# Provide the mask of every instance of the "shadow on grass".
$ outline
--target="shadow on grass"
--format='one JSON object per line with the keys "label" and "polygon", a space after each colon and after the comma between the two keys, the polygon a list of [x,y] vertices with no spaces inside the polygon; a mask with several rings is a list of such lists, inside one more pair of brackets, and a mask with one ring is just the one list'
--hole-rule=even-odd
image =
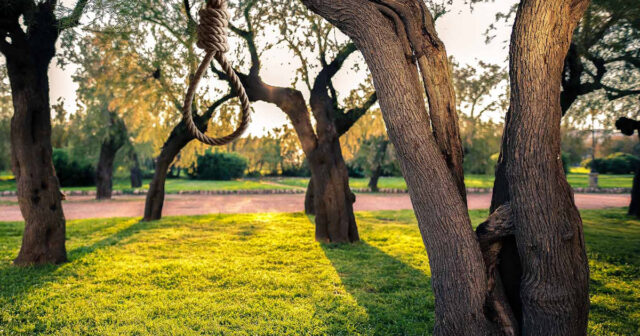
{"label": "shadow on grass", "polygon": [[368,316],[368,324],[365,328],[377,335],[415,335],[430,334],[433,326],[434,314],[433,296],[429,277],[425,273],[402,262],[365,242],[340,245],[328,244],[321,245],[325,254],[338,273],[345,288],[357,302],[359,306],[365,308]]}
{"label": "shadow on grass", "polygon": [[[157,225],[156,222],[141,222],[132,220],[133,224],[127,226],[103,238],[96,241],[89,245],[77,247],[68,251],[68,256],[69,262],[59,265],[48,265],[24,267],[19,267],[7,264],[7,265],[0,267],[0,300],[15,300],[31,289],[42,286],[46,284],[75,274],[78,266],[82,264],[82,259],[86,256],[100,249],[115,245],[123,240],[132,236],[141,231]],[[99,226],[89,230],[82,230],[74,234],[72,232],[68,238],[79,239],[84,239],[100,231],[103,227]]]}

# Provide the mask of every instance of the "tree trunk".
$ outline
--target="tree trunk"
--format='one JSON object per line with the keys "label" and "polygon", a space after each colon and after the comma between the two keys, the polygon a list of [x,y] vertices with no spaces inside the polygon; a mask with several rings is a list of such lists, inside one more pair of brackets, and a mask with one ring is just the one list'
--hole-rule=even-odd
{"label": "tree trunk", "polygon": [[378,192],[379,190],[378,185],[378,181],[383,171],[383,165],[385,161],[388,144],[388,141],[383,139],[380,143],[374,142],[374,145],[376,145],[376,152],[374,158],[374,163],[375,167],[372,171],[372,174],[369,181],[368,186],[372,192]]}
{"label": "tree trunk", "polygon": [[116,154],[121,147],[125,144],[127,137],[127,131],[123,120],[119,118],[116,112],[108,111],[109,119],[109,125],[107,131],[106,137],[102,142],[96,174],[97,189],[96,196],[96,200],[111,199],[112,194],[113,176],[113,168]]}
{"label": "tree trunk", "polygon": [[50,28],[53,18],[43,12],[33,18],[39,22],[30,32],[31,36],[27,41],[13,41],[10,53],[5,55],[12,92],[14,114],[11,123],[11,146],[12,168],[16,178],[17,192],[20,209],[25,221],[25,228],[20,252],[14,261],[15,265],[26,265],[52,263],[57,264],[67,260],[65,245],[65,219],[62,208],[60,187],[52,161],[51,130],[49,95],[48,66],[55,53],[55,42],[57,38],[57,30]]}
{"label": "tree trunk", "polygon": [[634,216],[640,218],[640,165],[636,167],[634,176],[633,181],[631,195],[631,200],[628,211],[628,215]]}
{"label": "tree trunk", "polygon": [[319,143],[317,148],[308,157],[309,166],[312,172],[311,177],[312,181],[309,185],[313,187],[313,194],[316,228],[315,239],[320,242],[345,243],[358,241],[359,237],[352,205],[355,201],[355,195],[351,192],[348,182],[348,172],[341,152],[339,140],[337,138],[332,143]]}
{"label": "tree trunk", "polygon": [[[511,107],[506,118],[501,157],[497,168],[492,208],[509,201],[512,211],[512,223],[515,228],[512,242],[504,244],[510,251],[502,250],[502,255],[515,255],[521,268],[520,275],[501,264],[500,274],[507,296],[519,318],[523,335],[585,335],[589,308],[588,285],[589,274],[580,215],[574,203],[573,194],[564,174],[560,154],[560,124],[562,109],[560,100],[561,74],[573,31],[589,1],[557,1],[523,0],[518,7],[510,49]],[[506,262],[514,262],[514,257]]]}
{"label": "tree trunk", "polygon": [[305,214],[311,215],[315,215],[314,196],[313,181],[313,177],[311,177],[308,184],[305,194],[305,203],[304,201]]}
{"label": "tree trunk", "polygon": [[379,177],[381,176],[382,172],[382,168],[380,164],[378,164],[376,168],[372,171],[372,174],[368,183],[368,186],[372,192],[378,192],[379,190],[378,185]]}
{"label": "tree trunk", "polygon": [[99,159],[96,172],[97,176],[96,181],[96,199],[100,200],[105,199],[111,199],[112,193],[112,187],[113,167],[116,153],[118,148],[114,148],[108,140],[102,143]]}
{"label": "tree trunk", "polygon": [[131,187],[134,188],[141,188],[142,186],[142,172],[140,168],[140,165],[138,155],[137,155],[134,150],[131,156],[131,160],[133,161],[132,165],[130,169],[130,175]]}
{"label": "tree trunk", "polygon": [[471,226],[463,196],[459,191],[457,180],[451,171],[430,127],[430,121],[423,99],[424,94],[416,65],[407,57],[402,30],[379,11],[379,6],[372,2],[361,0],[328,1],[316,0],[302,0],[308,7],[334,24],[353,40],[363,55],[371,71],[390,139],[396,149],[425,245],[429,255],[435,299],[435,324],[434,335],[486,335],[498,332],[484,315],[484,304],[487,293],[487,279],[479,245]]}
{"label": "tree trunk", "polygon": [[156,165],[154,175],[150,183],[148,192],[146,198],[143,221],[150,221],[162,219],[162,210],[164,202],[165,190],[165,184],[168,172],[172,163],[182,148],[188,144],[194,138],[189,135],[182,121],[174,129],[162,148],[161,152],[156,161]]}

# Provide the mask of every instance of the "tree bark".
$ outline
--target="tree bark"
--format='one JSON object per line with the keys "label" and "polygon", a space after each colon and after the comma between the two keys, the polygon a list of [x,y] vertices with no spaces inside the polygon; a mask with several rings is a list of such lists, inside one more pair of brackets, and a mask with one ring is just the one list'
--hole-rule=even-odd
{"label": "tree bark", "polygon": [[305,194],[305,201],[304,203],[305,213],[309,215],[315,215],[314,196],[313,177],[311,177],[308,184]]}
{"label": "tree bark", "polygon": [[316,228],[315,237],[318,242],[347,243],[358,241],[359,237],[352,205],[355,201],[355,195],[350,191],[348,180],[348,172],[342,154],[338,137],[331,143],[319,143],[317,148],[307,156],[311,173],[312,184]]}
{"label": "tree bark", "polygon": [[[48,66],[55,53],[55,43],[58,33],[54,25],[55,19],[52,13],[42,10],[33,17],[38,22],[31,29],[29,38],[19,33],[11,36],[12,42],[11,46],[3,46],[2,51],[6,58],[6,64],[11,85],[14,113],[11,123],[11,148],[12,168],[15,175],[19,205],[25,221],[25,228],[20,252],[14,261],[15,265],[25,265],[51,263],[57,264],[67,260],[65,245],[65,220],[61,204],[61,195],[59,183],[52,162],[51,129],[49,97]],[[21,28],[15,27],[16,31]]]}
{"label": "tree bark", "polygon": [[[310,9],[329,20],[353,40],[363,55],[371,71],[390,139],[397,150],[399,162],[406,180],[423,239],[429,255],[435,299],[435,335],[484,335],[496,333],[496,329],[484,315],[483,308],[487,292],[486,287],[487,279],[478,242],[472,229],[463,196],[458,190],[457,181],[450,170],[430,127],[431,121],[424,105],[423,92],[416,64],[407,58],[406,48],[401,30],[396,31],[393,20],[388,20],[373,2],[358,0],[330,1],[313,0],[302,0]],[[460,139],[448,139],[454,142]]]}
{"label": "tree bark", "polygon": [[132,166],[130,168],[130,177],[131,187],[134,188],[141,188],[142,186],[142,182],[143,178],[142,176],[142,172],[140,168],[140,164],[138,156],[136,152],[132,150],[131,157],[132,162]]}
{"label": "tree bark", "polygon": [[156,160],[156,165],[154,175],[150,183],[148,192],[146,197],[143,221],[150,221],[162,219],[162,210],[164,202],[165,192],[165,184],[168,172],[171,164],[182,148],[184,148],[190,141],[194,139],[187,131],[186,127],[182,121],[173,129],[171,134],[163,146],[160,154]]}
{"label": "tree bark", "polygon": [[111,199],[112,194],[113,176],[113,172],[115,157],[118,151],[126,143],[127,132],[124,122],[113,112],[109,112],[109,123],[110,123],[106,138],[102,142],[96,173],[96,200]]}
{"label": "tree bark", "polygon": [[112,193],[112,187],[113,167],[116,153],[119,148],[114,148],[109,141],[104,141],[101,146],[100,154],[96,172],[96,200],[111,199]]}
{"label": "tree bark", "polygon": [[372,192],[379,192],[378,182],[382,172],[382,168],[379,164],[373,171],[368,183],[368,186]]}
{"label": "tree bark", "polygon": [[501,256],[505,257],[499,270],[502,283],[524,335],[586,335],[589,304],[588,289],[589,272],[584,243],[581,219],[574,202],[573,193],[564,175],[560,154],[560,120],[562,116],[560,93],[564,60],[570,45],[572,34],[589,1],[555,1],[525,0],[519,3],[510,48],[511,106],[506,118],[501,155],[496,172],[492,211],[506,202],[510,203],[514,234],[505,241]]}
{"label": "tree bark", "polygon": [[630,204],[628,210],[628,215],[633,216],[640,218],[640,166],[636,166],[632,187]]}

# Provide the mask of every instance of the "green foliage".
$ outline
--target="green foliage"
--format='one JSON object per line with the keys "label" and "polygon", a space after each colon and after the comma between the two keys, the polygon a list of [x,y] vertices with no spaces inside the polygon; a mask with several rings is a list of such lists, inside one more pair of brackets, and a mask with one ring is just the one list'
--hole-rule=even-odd
{"label": "green foliage", "polygon": [[[59,266],[17,268],[10,263],[19,250],[23,223],[0,223],[0,332],[9,335],[195,335],[203,334],[234,335],[429,335],[433,329],[434,307],[429,261],[412,211],[357,212],[362,243],[346,245],[326,245],[313,242],[314,227],[303,214],[258,214],[173,217],[154,222],[141,222],[136,219],[102,219],[71,221],[67,227],[69,263]],[[640,327],[640,222],[625,216],[623,209],[582,212],[587,253],[591,270],[589,335],[636,335]],[[487,217],[487,211],[470,211],[475,226]]]}
{"label": "green foliage", "polygon": [[590,131],[585,131],[563,127],[562,130],[562,139],[561,144],[563,156],[563,163],[570,165],[576,165],[580,164],[584,157],[590,152],[590,148],[585,143],[585,139],[589,132]]}
{"label": "green foliage", "polygon": [[569,155],[565,153],[562,153],[561,157],[563,165],[563,170],[565,174],[568,174],[570,172],[569,161]]}
{"label": "green foliage", "polygon": [[353,161],[348,164],[363,172],[361,176],[349,175],[355,177],[371,177],[376,169],[380,169],[380,176],[401,176],[401,173],[394,149],[387,136],[383,134],[384,135],[372,136],[361,141],[360,147]]}
{"label": "green foliage", "polygon": [[67,150],[63,149],[53,149],[53,162],[57,176],[62,187],[92,186],[95,185],[95,169],[91,164],[71,158]]}
{"label": "green foliage", "polygon": [[629,174],[634,173],[636,168],[640,163],[640,159],[633,155],[625,153],[614,153],[604,158],[598,158],[594,160],[587,160],[585,165],[591,168],[591,170],[602,174]]}
{"label": "green foliage", "polygon": [[304,160],[301,165],[294,166],[290,166],[283,168],[281,175],[281,176],[292,177],[310,177],[311,175],[307,160]]}
{"label": "green foliage", "polygon": [[11,117],[13,114],[13,107],[10,92],[11,92],[7,74],[7,70],[5,66],[0,66],[0,171],[10,169],[11,165],[10,142],[10,125]]}
{"label": "green foliage", "polygon": [[197,163],[190,173],[190,176],[195,179],[204,180],[227,180],[236,179],[242,177],[247,167],[247,159],[235,153],[213,152],[209,149],[205,154],[197,158]]}
{"label": "green foliage", "polygon": [[462,125],[461,134],[463,142],[464,158],[463,165],[465,173],[472,174],[482,174],[493,175],[497,161],[495,154],[500,151],[502,125],[492,122],[483,122],[479,120],[474,121],[463,115],[460,120]]}

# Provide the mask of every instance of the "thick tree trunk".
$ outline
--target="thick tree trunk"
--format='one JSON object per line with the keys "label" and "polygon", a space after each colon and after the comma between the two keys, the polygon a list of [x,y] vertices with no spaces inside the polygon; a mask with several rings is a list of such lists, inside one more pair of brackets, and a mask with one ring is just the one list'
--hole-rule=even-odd
{"label": "thick tree trunk", "polygon": [[313,177],[311,177],[308,184],[305,194],[305,199],[304,203],[305,213],[309,215],[315,215],[315,206],[313,183]]}
{"label": "thick tree trunk", "polygon": [[355,201],[355,195],[351,192],[348,182],[348,172],[343,158],[338,138],[331,143],[319,143],[317,148],[308,157],[309,166],[312,172],[312,181],[314,206],[316,227],[315,239],[320,242],[345,243],[358,241],[359,237],[352,205]]}
{"label": "thick tree trunk", "polygon": [[492,206],[493,210],[508,200],[511,206],[514,235],[506,243],[501,255],[509,256],[503,263],[517,263],[521,271],[501,265],[499,273],[507,295],[520,322],[523,335],[585,335],[589,307],[588,286],[589,273],[580,216],[574,203],[573,194],[564,174],[560,154],[560,121],[562,114],[560,95],[561,74],[573,31],[589,1],[556,1],[524,0],[519,4],[510,49],[511,107],[506,119],[501,156],[497,170]]}
{"label": "thick tree trunk", "polygon": [[422,236],[429,255],[435,299],[435,335],[485,335],[498,332],[484,315],[487,280],[479,245],[471,226],[463,196],[459,191],[457,180],[448,165],[430,127],[430,120],[424,104],[423,91],[416,64],[407,58],[402,29],[396,30],[394,25],[373,2],[361,0],[327,1],[316,0],[302,0],[308,7],[333,23],[351,38],[362,53],[371,71],[390,139],[397,151],[400,164],[407,184]]}
{"label": "thick tree trunk", "polygon": [[14,261],[15,265],[25,265],[63,262],[67,260],[65,245],[65,218],[62,210],[60,186],[52,163],[51,128],[49,99],[48,66],[55,53],[55,42],[57,38],[57,31],[49,31],[53,18],[43,13],[33,18],[39,22],[36,28],[29,32],[32,37],[26,41],[13,41],[11,53],[5,55],[12,92],[14,114],[11,123],[11,145],[12,167],[16,180],[19,205],[25,221],[25,228],[20,252]]}
{"label": "thick tree trunk", "polygon": [[154,175],[150,183],[148,192],[146,198],[143,221],[149,221],[158,220],[162,218],[162,210],[164,202],[165,192],[165,184],[168,172],[172,163],[182,148],[184,148],[194,138],[189,135],[182,121],[178,126],[176,126],[162,148],[161,152],[156,161],[156,165]]}
{"label": "thick tree trunk", "polygon": [[141,188],[142,186],[142,172],[140,168],[140,165],[137,153],[133,152],[131,155],[131,159],[133,162],[131,167],[130,168],[130,175],[131,187],[134,188]]}

